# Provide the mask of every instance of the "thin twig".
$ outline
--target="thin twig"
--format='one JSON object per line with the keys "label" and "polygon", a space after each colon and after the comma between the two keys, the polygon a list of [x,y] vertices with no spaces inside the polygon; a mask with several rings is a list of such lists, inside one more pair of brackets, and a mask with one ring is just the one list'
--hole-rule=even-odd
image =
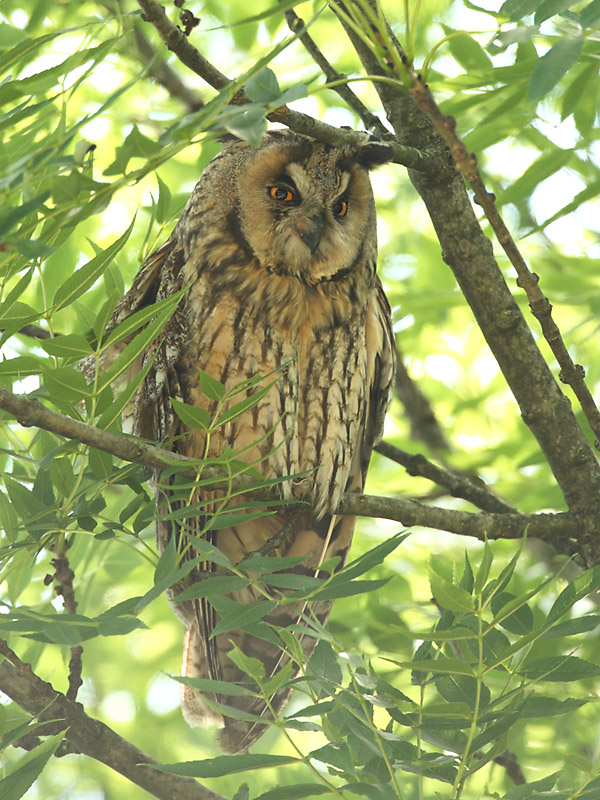
{"label": "thin twig", "polygon": [[336,71],[325,57],[306,29],[304,21],[295,13],[294,9],[286,9],[285,16],[289,27],[292,32],[298,34],[300,40],[307,51],[326,77],[327,82],[336,84],[331,87],[341,98],[357,115],[362,121],[366,128],[381,139],[385,139],[390,133],[376,116],[364,105],[347,84],[342,81],[347,77]]}

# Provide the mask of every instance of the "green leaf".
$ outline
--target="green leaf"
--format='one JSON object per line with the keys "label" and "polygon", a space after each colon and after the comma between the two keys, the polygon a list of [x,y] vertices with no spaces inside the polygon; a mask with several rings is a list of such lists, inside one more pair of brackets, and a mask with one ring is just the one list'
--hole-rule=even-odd
{"label": "green leaf", "polygon": [[493,561],[493,554],[487,538],[486,540],[480,565],[475,579],[474,590],[474,595],[479,595],[483,590],[488,578]]}
{"label": "green leaf", "polygon": [[3,208],[0,212],[0,240],[4,240],[13,228],[24,218],[38,209],[50,197],[50,191],[46,191],[15,208]]}
{"label": "green leaf", "polygon": [[[530,632],[534,626],[534,618],[533,613],[528,605],[523,600],[508,592],[503,592],[492,597],[491,606],[495,618],[501,626],[510,632],[519,635],[524,635]],[[516,609],[510,614],[512,608]]]}
{"label": "green leaf", "polygon": [[199,379],[199,387],[204,395],[211,400],[219,401],[223,399],[227,391],[225,386],[218,380],[202,370],[198,369]]}
{"label": "green leaf", "polygon": [[432,573],[430,576],[430,584],[432,593],[439,605],[446,610],[460,612],[473,610],[473,601],[471,595],[465,589],[455,586],[444,580],[436,574]]}
{"label": "green leaf", "polygon": [[569,619],[554,625],[543,634],[542,638],[550,638],[555,637],[570,636],[591,631],[600,626],[600,615],[586,615],[586,616]]}
{"label": "green leaf", "polygon": [[265,667],[262,661],[252,657],[248,656],[239,649],[235,644],[232,649],[227,654],[228,658],[243,672],[253,678],[258,679],[263,678],[265,674]]}
{"label": "green leaf", "polygon": [[199,778],[210,778],[226,776],[235,773],[283,766],[299,762],[298,758],[291,756],[287,756],[255,754],[236,754],[238,755],[219,756],[215,758],[198,761],[183,762],[170,765],[148,765],[149,767],[166,773]]}
{"label": "green leaf", "polygon": [[43,373],[43,382],[50,395],[53,399],[63,400],[69,403],[77,403],[90,395],[90,390],[83,375],[75,369],[70,367],[51,368],[45,365]]}
{"label": "green leaf", "polygon": [[526,678],[533,680],[540,680],[556,682],[563,682],[581,680],[600,676],[600,666],[575,656],[559,656],[531,660],[521,666],[516,672]]}
{"label": "green leaf", "polygon": [[535,12],[534,18],[534,22],[537,26],[547,19],[567,9],[574,4],[574,0],[543,0]]}
{"label": "green leaf", "polygon": [[234,114],[226,117],[223,124],[226,130],[233,135],[246,141],[255,146],[259,145],[263,135],[266,131],[267,127],[264,108],[259,105],[247,104]]}
{"label": "green leaf", "polygon": [[211,598],[212,604],[221,618],[211,633],[210,638],[238,628],[244,629],[260,620],[277,607],[277,601],[256,601],[249,603],[239,603],[228,598],[220,596]]}
{"label": "green leaf", "polygon": [[249,579],[233,575],[221,575],[217,577],[207,578],[201,581],[195,583],[177,595],[177,601],[184,601],[203,598],[210,598],[230,593],[234,591],[239,591],[247,587],[250,583]]}
{"label": "green leaf", "polygon": [[41,341],[41,346],[49,355],[68,358],[79,359],[94,352],[85,338],[77,334],[67,334],[53,338]]}
{"label": "green leaf", "polygon": [[267,104],[280,97],[281,91],[275,74],[270,68],[266,67],[249,79],[246,85],[246,93],[251,100],[258,103],[265,103]]}
{"label": "green leaf", "polygon": [[492,63],[490,58],[478,42],[467,33],[454,31],[446,26],[443,27],[448,36],[448,44],[450,51],[457,62],[466,72],[477,71],[475,70],[487,71],[492,69]]}
{"label": "green leaf", "polygon": [[133,229],[135,217],[129,227],[120,238],[80,268],[57,288],[53,301],[53,308],[55,312],[71,304],[98,280],[119,251],[124,247]]}
{"label": "green leaf", "polygon": [[308,671],[314,673],[320,677],[339,685],[342,681],[342,671],[335,654],[334,650],[328,642],[320,640],[317,644],[308,663]]}
{"label": "green leaf", "polygon": [[548,623],[556,621],[566,613],[575,603],[596,591],[600,588],[600,566],[596,566],[591,569],[584,572],[576,577],[573,581],[569,583],[556,599],[549,612],[547,618]]}
{"label": "green leaf", "polygon": [[393,662],[404,668],[424,672],[431,672],[435,674],[451,674],[473,676],[475,672],[468,662],[455,658],[446,658],[442,657],[437,659],[427,659],[401,662],[393,659],[387,659]]}
{"label": "green leaf", "polygon": [[[543,797],[545,793],[551,792],[561,774],[560,772],[556,772],[540,780],[529,782],[525,785],[513,787],[509,792],[502,796],[501,800],[533,800],[537,797]],[[546,796],[552,797],[554,793]]]}
{"label": "green leaf", "polygon": [[[438,678],[435,683],[439,693],[444,699],[450,703],[464,703],[473,710],[476,706],[477,690],[477,680],[473,677],[465,675],[454,675],[450,674]],[[480,709],[486,708],[489,704],[491,697],[490,691],[484,684],[480,684],[479,705]]]}
{"label": "green leaf", "polygon": [[168,187],[157,173],[156,176],[159,189],[159,197],[156,206],[156,216],[157,222],[162,223],[166,222],[168,218],[171,202],[171,193]]}
{"label": "green leaf", "polygon": [[[299,783],[291,785],[283,785],[267,791],[259,795],[255,800],[299,800],[302,798],[313,797],[325,794],[331,794],[331,790],[326,786],[318,784],[312,784]],[[309,757],[318,757],[311,753]]]}
{"label": "green leaf", "polygon": [[593,0],[580,12],[580,22],[584,30],[590,28],[597,26],[600,21],[600,0]]}
{"label": "green leaf", "polygon": [[255,692],[244,686],[228,681],[213,680],[198,678],[191,678],[171,675],[170,677],[176,681],[189,686],[197,691],[210,693],[223,696],[258,696]]}
{"label": "green leaf", "polygon": [[337,575],[322,588],[317,590],[311,597],[315,600],[331,600],[339,598],[353,596],[359,594],[367,594],[375,591],[381,588],[389,582],[391,578],[380,579],[376,580],[349,580],[344,572]]}
{"label": "green leaf", "polygon": [[261,389],[251,394],[243,400],[227,409],[216,421],[215,425],[220,426],[235,419],[249,409],[255,407],[261,400],[277,382],[277,379]]}
{"label": "green leaf", "polygon": [[519,20],[535,11],[539,3],[539,0],[505,0],[498,14],[500,17],[506,17],[512,21]]}
{"label": "green leaf", "polygon": [[39,745],[30,751],[11,766],[10,771],[0,782],[0,795],[3,800],[19,800],[33,784],[66,735],[66,730],[48,737]]}
{"label": "green leaf", "polygon": [[211,423],[211,418],[209,413],[205,409],[191,406],[174,398],[170,399],[175,412],[181,421],[188,427],[197,430],[207,431],[210,427]]}
{"label": "green leaf", "polygon": [[579,58],[584,40],[581,36],[572,36],[559,40],[536,64],[531,76],[528,94],[530,101],[537,102],[546,96],[569,70],[573,67]]}

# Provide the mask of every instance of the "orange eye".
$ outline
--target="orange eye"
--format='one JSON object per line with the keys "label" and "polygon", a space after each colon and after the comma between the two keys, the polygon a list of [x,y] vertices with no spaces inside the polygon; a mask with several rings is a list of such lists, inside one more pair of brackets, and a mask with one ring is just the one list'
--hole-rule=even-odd
{"label": "orange eye", "polygon": [[332,209],[334,214],[339,217],[343,217],[346,215],[348,208],[348,203],[345,199],[341,199],[335,203]]}
{"label": "orange eye", "polygon": [[290,202],[294,200],[294,196],[292,192],[285,187],[279,186],[271,186],[268,191],[271,198],[278,201],[285,202]]}

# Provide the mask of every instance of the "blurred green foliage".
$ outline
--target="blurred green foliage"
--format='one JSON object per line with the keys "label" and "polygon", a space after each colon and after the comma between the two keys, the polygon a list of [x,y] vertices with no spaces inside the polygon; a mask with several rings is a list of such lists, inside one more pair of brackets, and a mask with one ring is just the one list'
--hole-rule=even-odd
{"label": "blurred green foliage", "polygon": [[[145,257],[165,239],[202,169],[220,148],[216,137],[226,129],[256,139],[264,127],[263,109],[293,97],[292,106],[333,124],[361,127],[355,116],[324,83],[314,63],[289,33],[274,0],[187,3],[201,21],[189,40],[224,72],[249,79],[253,110],[245,116],[227,109],[228,91],[219,97],[171,57],[149,25],[141,26],[155,53],[208,105],[194,111],[153,77],[157,62],[138,55],[133,26],[141,24],[135,2],[4,0],[0,14],[0,383],[15,391],[36,395],[60,412],[118,431],[120,404],[107,385],[87,385],[74,365],[97,350],[107,318]],[[520,555],[514,542],[473,543],[440,532],[416,530],[366,576],[378,586],[336,600],[325,637],[289,709],[291,734],[303,754],[313,753],[312,772],[282,734],[271,730],[255,750],[285,757],[283,765],[271,759],[205,771],[207,784],[231,798],[245,780],[252,798],[307,797],[321,792],[325,781],[352,786],[342,796],[423,798],[548,797],[593,799],[600,795],[597,704],[598,626],[595,611],[596,572],[570,586],[546,552],[526,547]],[[69,646],[84,640],[84,684],[79,696],[86,709],[166,765],[216,757],[212,731],[189,729],[179,714],[177,681],[182,630],[161,593],[147,597],[160,573],[152,531],[153,499],[147,474],[98,451],[20,426],[2,412],[0,462],[5,484],[0,494],[2,631],[23,658],[59,690],[66,690]],[[407,1],[404,5],[382,2],[393,28],[473,152],[532,269],[539,274],[574,360],[584,365],[596,396],[600,379],[597,329],[600,300],[598,97],[600,4],[565,0],[508,0],[489,9],[471,2]],[[395,401],[385,430],[388,441],[483,478],[497,493],[524,512],[564,509],[564,501],[445,264],[426,213],[403,170],[390,164],[372,176],[379,214],[380,272],[394,311],[398,344],[411,374],[430,401],[451,447],[441,454],[411,439],[404,409]],[[9,745],[27,716],[10,702],[0,706],[0,742],[8,771],[3,798],[27,791],[27,800],[149,797],[96,761],[72,756],[46,763],[59,741],[49,738],[32,759]],[[359,78],[358,61],[332,14],[319,1],[295,7],[332,63],[351,78]],[[370,493],[424,498],[458,508],[469,507],[375,456],[367,488]],[[52,548],[66,548],[75,579],[78,618],[67,620],[44,577],[52,571]],[[357,526],[353,558],[368,553],[399,531],[395,523],[362,519]],[[531,786],[515,790],[506,769],[492,760],[506,749],[513,753]],[[371,110],[380,111],[379,99],[367,80],[350,84]],[[17,332],[28,323],[65,335],[58,340],[33,339]],[[507,281],[524,307],[513,273],[500,255]],[[333,704],[301,715],[307,700]]]}

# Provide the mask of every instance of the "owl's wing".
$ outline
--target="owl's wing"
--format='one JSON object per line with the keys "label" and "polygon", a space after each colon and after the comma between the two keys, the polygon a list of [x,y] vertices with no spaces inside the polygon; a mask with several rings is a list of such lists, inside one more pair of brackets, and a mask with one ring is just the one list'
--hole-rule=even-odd
{"label": "owl's wing", "polygon": [[360,456],[362,473],[364,482],[373,447],[382,437],[386,412],[391,402],[392,390],[396,367],[396,348],[392,325],[391,309],[379,278],[377,278],[376,293],[370,311],[370,318],[367,324],[367,341],[369,364],[368,374],[370,379],[369,384],[368,407],[362,435]]}

